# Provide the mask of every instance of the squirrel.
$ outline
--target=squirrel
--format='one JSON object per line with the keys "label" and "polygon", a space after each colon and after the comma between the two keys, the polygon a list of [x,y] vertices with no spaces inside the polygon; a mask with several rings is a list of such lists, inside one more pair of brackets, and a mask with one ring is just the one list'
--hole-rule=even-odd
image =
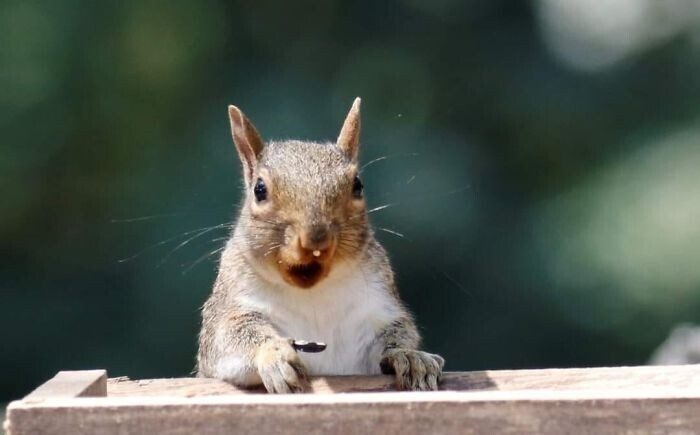
{"label": "squirrel", "polygon": [[[221,379],[241,387],[264,386],[269,393],[295,393],[309,390],[309,375],[353,375],[394,374],[397,388],[401,390],[437,390],[445,362],[441,356],[419,350],[420,336],[412,316],[399,298],[391,265],[384,249],[376,240],[369,222],[358,165],[361,99],[354,100],[335,144],[293,140],[264,142],[254,126],[238,107],[229,105],[228,111],[233,139],[243,167],[245,196],[237,222],[221,256],[218,274],[211,295],[202,307],[202,322],[196,368],[197,376]],[[324,341],[328,348],[318,353],[298,353],[293,338]]]}

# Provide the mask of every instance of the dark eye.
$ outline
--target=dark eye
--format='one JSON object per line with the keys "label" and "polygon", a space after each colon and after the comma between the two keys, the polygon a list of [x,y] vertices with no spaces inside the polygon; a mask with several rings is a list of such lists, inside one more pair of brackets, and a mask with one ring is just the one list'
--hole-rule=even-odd
{"label": "dark eye", "polygon": [[353,183],[352,193],[354,198],[362,198],[363,192],[363,185],[359,177],[355,176]]}
{"label": "dark eye", "polygon": [[254,194],[257,201],[259,202],[263,201],[267,199],[267,189],[265,184],[261,178],[258,178],[254,187]]}

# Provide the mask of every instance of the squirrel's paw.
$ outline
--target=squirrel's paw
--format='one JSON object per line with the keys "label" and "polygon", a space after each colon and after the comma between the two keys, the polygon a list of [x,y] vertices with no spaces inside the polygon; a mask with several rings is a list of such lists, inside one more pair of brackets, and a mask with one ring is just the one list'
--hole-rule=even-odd
{"label": "squirrel's paw", "polygon": [[308,378],[305,366],[292,346],[289,340],[283,339],[277,339],[263,344],[258,351],[256,360],[257,364],[258,372],[266,389],[270,393],[294,393],[303,392],[307,390],[309,386]]}
{"label": "squirrel's paw", "polygon": [[393,349],[385,352],[380,364],[383,374],[395,374],[397,388],[401,390],[433,391],[438,389],[438,383],[440,382],[445,360],[439,355],[416,350],[404,349]]}

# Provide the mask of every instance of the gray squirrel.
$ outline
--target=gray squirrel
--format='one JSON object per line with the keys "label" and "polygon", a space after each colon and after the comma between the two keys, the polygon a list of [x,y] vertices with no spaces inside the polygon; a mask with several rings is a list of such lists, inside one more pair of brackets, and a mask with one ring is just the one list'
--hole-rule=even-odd
{"label": "gray squirrel", "polygon": [[[412,317],[401,301],[395,285],[393,272],[386,252],[376,239],[369,224],[358,164],[360,124],[360,98],[356,98],[345,120],[336,143],[322,143],[294,140],[264,142],[254,126],[237,106],[229,106],[228,110],[234,143],[243,166],[245,197],[238,220],[221,256],[218,274],[211,294],[203,307],[197,366],[197,376],[218,378],[243,387],[263,385],[269,393],[303,392],[309,388],[308,375],[347,375],[394,374],[397,388],[403,390],[437,390],[444,364],[443,357],[419,350],[420,337]],[[328,348],[319,353],[297,353],[293,338],[325,342]]]}

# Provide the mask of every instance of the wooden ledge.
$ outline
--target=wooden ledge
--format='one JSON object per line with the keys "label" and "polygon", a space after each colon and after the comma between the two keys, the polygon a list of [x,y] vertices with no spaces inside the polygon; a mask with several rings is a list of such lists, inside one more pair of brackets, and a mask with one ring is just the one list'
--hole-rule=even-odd
{"label": "wooden ledge", "polygon": [[98,397],[107,395],[107,375],[106,370],[90,370],[86,371],[60,371],[51,379],[24,397],[23,402],[27,403],[40,402],[46,399],[66,398],[89,397]]}
{"label": "wooden ledge", "polygon": [[[493,391],[536,390],[574,390],[637,388],[641,387],[652,388],[672,387],[687,388],[700,388],[700,364],[686,366],[656,366],[568,369],[522,370],[507,370],[446,373],[440,386],[442,391]],[[140,396],[176,396],[193,397],[197,396],[266,393],[261,389],[241,389],[220,380],[200,378],[184,378],[133,380],[124,377],[108,379],[107,388],[109,397]],[[312,393],[319,394],[342,393],[377,392],[395,391],[393,376],[337,376],[335,377],[318,377],[311,380]]]}
{"label": "wooden ledge", "polygon": [[13,402],[8,406],[6,427],[9,435],[67,433],[81,434],[154,433],[200,434],[249,433],[369,433],[501,433],[696,433],[700,425],[700,365],[685,366],[495,371],[447,373],[439,392],[392,392],[393,379],[388,376],[364,377],[324,377],[313,379],[313,394],[295,395],[267,395],[260,391],[241,390],[218,380],[193,378],[134,380],[116,378],[106,381],[95,372],[63,372],[22,400]]}

